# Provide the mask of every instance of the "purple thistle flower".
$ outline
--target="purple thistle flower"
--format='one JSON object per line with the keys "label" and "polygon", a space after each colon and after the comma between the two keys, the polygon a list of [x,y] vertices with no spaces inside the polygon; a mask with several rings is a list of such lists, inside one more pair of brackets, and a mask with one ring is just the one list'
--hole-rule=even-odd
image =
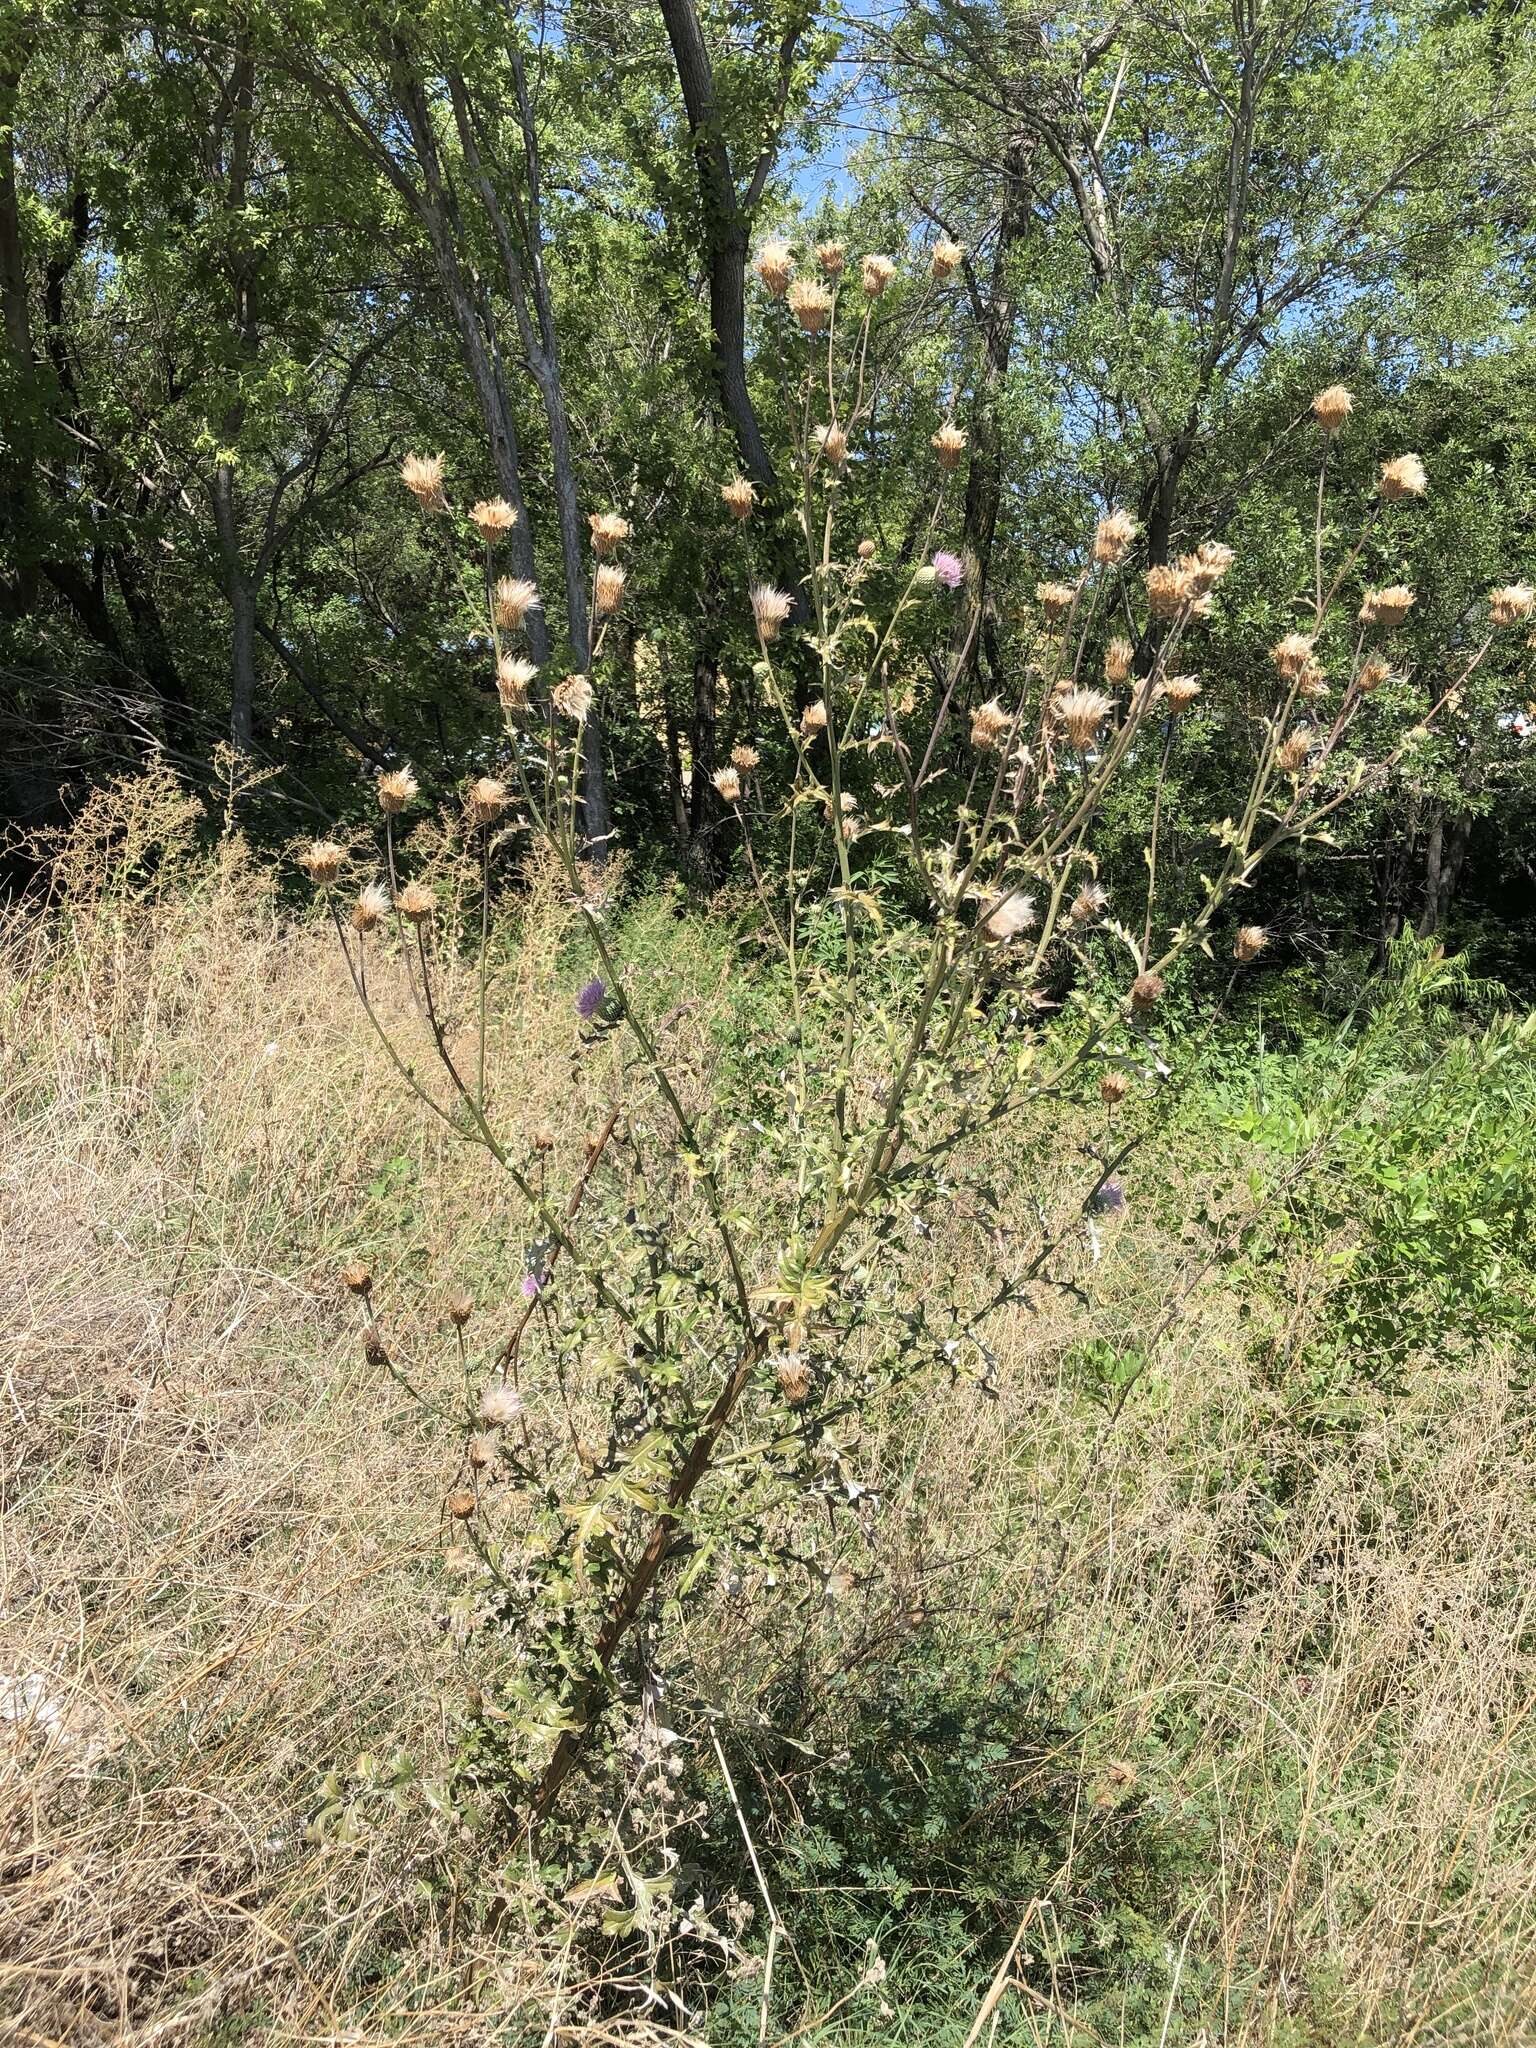
{"label": "purple thistle flower", "polygon": [[1123,1212],[1128,1204],[1123,1184],[1117,1179],[1109,1178],[1096,1190],[1091,1198],[1091,1206],[1096,1213],[1107,1214]]}
{"label": "purple thistle flower", "polygon": [[578,1015],[585,1020],[589,1020],[596,1012],[606,996],[606,988],[602,979],[594,976],[579,992],[575,1000],[575,1007]]}
{"label": "purple thistle flower", "polygon": [[529,1271],[524,1275],[521,1285],[521,1290],[525,1298],[531,1301],[537,1298],[541,1290],[542,1281],[541,1276]]}
{"label": "purple thistle flower", "polygon": [[938,580],[949,590],[957,589],[965,577],[965,567],[960,558],[949,551],[940,550],[932,557],[932,566]]}

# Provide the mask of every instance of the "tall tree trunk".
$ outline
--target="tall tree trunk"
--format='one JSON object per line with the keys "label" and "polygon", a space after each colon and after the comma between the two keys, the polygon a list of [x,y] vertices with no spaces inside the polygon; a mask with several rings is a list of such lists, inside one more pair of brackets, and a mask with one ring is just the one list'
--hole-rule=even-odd
{"label": "tall tree trunk", "polygon": [[712,887],[719,882],[721,870],[719,830],[724,813],[722,802],[712,780],[717,767],[718,653],[712,644],[696,652],[693,669],[693,693],[690,741],[692,764],[690,799],[688,866],[703,886]]}

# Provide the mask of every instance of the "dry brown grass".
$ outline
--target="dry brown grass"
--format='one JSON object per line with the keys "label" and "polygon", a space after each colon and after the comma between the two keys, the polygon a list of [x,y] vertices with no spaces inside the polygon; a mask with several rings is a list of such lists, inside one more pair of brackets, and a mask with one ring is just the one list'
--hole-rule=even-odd
{"label": "dry brown grass", "polygon": [[[363,1752],[411,1751],[430,1774],[449,1754],[459,1681],[440,1626],[442,1449],[395,1386],[366,1366],[337,1270],[358,1249],[373,1258],[402,1358],[446,1357],[440,1303],[460,1277],[513,1294],[518,1258],[491,1169],[405,1100],[370,1039],[325,931],[286,919],[234,842],[203,866],[167,785],[150,785],[103,825],[103,843],[159,845],[152,887],[102,889],[100,851],[78,862],[55,909],[11,930],[4,961],[3,1528],[0,1671],[12,1677],[0,1763],[0,2018],[18,2042],[195,2042],[244,2011],[253,2037],[285,2041],[647,2039],[646,2022],[599,2025],[581,1991],[579,1950],[510,1874],[498,1922],[476,1857],[410,1803],[340,1847],[305,1839],[321,1776]],[[1008,1327],[998,1402],[941,1390],[893,1404],[856,1446],[890,1503],[877,1546],[849,1545],[847,1594],[795,1630],[811,1669],[1038,1638],[1084,1723],[1070,1747],[999,1766],[997,1812],[1027,1786],[1059,1782],[1071,1816],[1062,1866],[1032,1908],[1030,1988],[991,2013],[1005,2040],[1090,2040],[1071,2020],[1105,1989],[1078,1981],[1069,1946],[1076,1859],[1126,1824],[1128,1763],[1141,1826],[1202,1845],[1166,1944],[1180,1974],[1201,1971],[1209,2042],[1523,2042],[1536,2033],[1530,1413],[1497,1355],[1423,1372],[1405,1397],[1338,1435],[1304,1429],[1214,1283],[1159,1346],[1151,1379],[1109,1432],[1062,1373],[1066,1310]],[[549,998],[559,901],[537,893],[499,971],[493,1081],[530,1129],[546,1118],[576,1148],[598,1083],[572,1075],[569,1018]],[[744,1723],[785,1639],[744,1602],[722,1596],[694,1632],[694,1680]],[[1103,1274],[1108,1322],[1155,1326],[1187,1270],[1171,1231],[1135,1209]],[[817,1994],[784,1981],[784,2032],[814,2017]],[[1297,1271],[1298,1318],[1317,1312],[1312,1268]],[[866,2000],[844,2011],[852,2033],[882,2031]]]}

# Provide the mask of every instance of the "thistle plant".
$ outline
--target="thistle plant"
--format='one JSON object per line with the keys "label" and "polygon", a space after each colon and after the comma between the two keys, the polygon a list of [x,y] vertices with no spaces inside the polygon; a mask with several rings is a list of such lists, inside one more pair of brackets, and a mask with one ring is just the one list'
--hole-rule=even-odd
{"label": "thistle plant", "polygon": [[[1431,691],[1395,673],[1391,636],[1415,601],[1406,585],[1362,592],[1355,572],[1377,521],[1409,518],[1428,481],[1416,456],[1391,457],[1336,560],[1327,555],[1329,454],[1349,425],[1350,394],[1334,386],[1313,404],[1320,452],[1313,584],[1265,660],[1271,683],[1241,780],[1195,854],[1163,816],[1171,769],[1207,703],[1200,640],[1234,556],[1214,537],[1171,562],[1141,563],[1135,519],[1107,507],[1072,565],[1044,565],[1005,687],[974,689],[970,633],[952,630],[968,567],[953,547],[967,436],[948,418],[933,431],[929,503],[908,560],[890,566],[848,512],[849,490],[901,332],[964,260],[946,240],[905,307],[895,263],[825,243],[804,271],[785,242],[766,243],[755,264],[779,344],[804,356],[781,419],[803,570],[794,592],[775,587],[753,557],[765,510],[744,478],[721,481],[723,544],[736,550],[756,660],[749,727],[714,780],[737,836],[774,1038],[724,1074],[680,1052],[674,1018],[651,1014],[621,954],[609,885],[591,872],[580,804],[581,736],[598,692],[635,535],[617,512],[592,515],[594,652],[583,674],[541,674],[522,632],[539,592],[498,567],[511,510],[497,499],[455,513],[440,461],[410,457],[403,479],[426,513],[472,530],[505,737],[505,763],[469,786],[463,827],[479,847],[482,897],[471,1052],[445,1016],[446,949],[432,888],[404,874],[396,824],[418,793],[408,769],[380,778],[383,867],[345,904],[340,846],[317,841],[305,861],[328,901],[350,974],[400,1079],[459,1139],[483,1147],[503,1173],[510,1219],[528,1246],[517,1297],[495,1321],[483,1307],[452,1316],[465,1392],[444,1420],[458,1449],[443,1485],[455,1556],[484,1582],[490,1634],[506,1648],[472,1712],[465,1767],[534,1826],[550,1815],[578,1762],[601,1762],[600,1731],[641,1710],[690,1604],[710,1584],[824,1574],[838,1516],[878,1512],[848,1455],[849,1426],[898,1385],[926,1375],[987,1388],[994,1319],[1053,1290],[1082,1302],[1104,1233],[1128,1204],[1127,1165],[1169,1093],[1177,1054],[1162,1025],[1171,978],[1195,955],[1240,976],[1271,942],[1245,905],[1263,863],[1326,835],[1330,818],[1448,716],[1496,630],[1531,613],[1523,584],[1496,593],[1491,627]],[[544,1132],[525,1142],[487,1086],[489,908],[493,862],[532,851],[559,869],[588,959],[571,991],[571,1029],[605,1109],[574,1158]],[[990,1142],[1013,1119],[1066,1103],[1086,1105],[1082,1184],[1054,1203]],[[1133,768],[1152,788],[1140,889],[1109,888],[1096,844],[1107,801]],[[948,1274],[932,1251],[954,1219],[1004,1207],[1016,1218],[979,1278]],[[350,1270],[370,1357],[411,1385],[366,1272]],[[430,1065],[392,1032],[372,996],[387,969],[403,973]]]}

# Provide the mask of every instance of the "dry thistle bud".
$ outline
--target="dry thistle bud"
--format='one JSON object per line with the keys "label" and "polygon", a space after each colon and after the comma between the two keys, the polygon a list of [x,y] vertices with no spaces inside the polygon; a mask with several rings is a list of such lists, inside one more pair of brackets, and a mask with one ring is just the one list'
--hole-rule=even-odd
{"label": "dry thistle bud", "polygon": [[299,858],[299,863],[313,882],[320,886],[328,886],[337,879],[346,858],[345,849],[335,841],[318,839],[311,842]]}
{"label": "dry thistle bud", "polygon": [[810,277],[795,277],[788,290],[787,303],[803,331],[814,336],[824,331],[830,320],[833,309],[833,296],[825,285]]}
{"label": "dry thistle bud", "polygon": [[1285,636],[1271,648],[1271,657],[1281,676],[1290,681],[1297,680],[1313,659],[1314,637],[1293,631]]}
{"label": "dry thistle bud", "polygon": [[542,1124],[535,1131],[532,1138],[532,1144],[535,1151],[546,1154],[554,1150],[556,1142],[555,1133],[548,1124]]}
{"label": "dry thistle bud", "polygon": [[610,556],[632,534],[631,523],[617,512],[603,512],[589,515],[589,524],[594,548],[599,557]]}
{"label": "dry thistle bud", "polygon": [[802,736],[808,738],[815,733],[825,730],[828,723],[828,713],[825,701],[819,699],[806,706],[802,713],[800,727]]}
{"label": "dry thistle bud", "polygon": [[737,475],[720,489],[721,498],[735,519],[743,521],[749,517],[756,502],[755,488],[749,480]]}
{"label": "dry thistle bud", "polygon": [[1299,773],[1309,758],[1314,741],[1312,728],[1302,725],[1296,727],[1277,749],[1275,758],[1282,772],[1293,775]]}
{"label": "dry thistle bud", "polygon": [[497,691],[503,708],[508,711],[519,711],[528,707],[530,688],[538,675],[537,665],[525,657],[502,655],[497,664]]}
{"label": "dry thistle bud", "polygon": [[817,245],[815,253],[817,262],[824,276],[835,284],[842,276],[846,268],[847,258],[846,245],[840,241],[826,241]]}
{"label": "dry thistle bud", "polygon": [[1121,562],[1135,539],[1138,529],[1137,523],[1130,513],[1122,509],[1113,509],[1101,518],[1096,527],[1093,548],[1094,561],[1103,566],[1114,566]]}
{"label": "dry thistle bud", "polygon": [[790,615],[792,600],[789,594],[765,584],[758,584],[751,587],[749,596],[757,630],[761,641],[768,642],[776,639],[780,627]]}
{"label": "dry thistle bud", "polygon": [[1083,885],[1074,896],[1069,909],[1069,914],[1073,922],[1081,924],[1093,921],[1101,917],[1107,907],[1109,899],[1107,890],[1095,880]]}
{"label": "dry thistle bud", "polygon": [[776,1369],[776,1375],[780,1389],[787,1403],[793,1407],[800,1407],[807,1401],[811,1390],[811,1377],[807,1366],[798,1357],[786,1357],[779,1362]]}
{"label": "dry thistle bud", "polygon": [[401,479],[405,487],[416,499],[420,508],[428,512],[441,512],[448,510],[443,491],[444,464],[442,455],[428,456],[408,452],[402,464]]}
{"label": "dry thistle bud", "polygon": [[1102,692],[1090,689],[1075,689],[1057,699],[1053,706],[1055,715],[1065,730],[1069,742],[1076,751],[1085,752],[1095,744],[1102,724],[1114,709],[1113,701]]}
{"label": "dry thistle bud", "polygon": [[382,1331],[376,1323],[371,1323],[363,1330],[362,1339],[365,1359],[369,1365],[378,1370],[388,1366],[389,1358]]}
{"label": "dry thistle bud", "polygon": [[1536,592],[1524,582],[1496,588],[1489,595],[1490,620],[1496,627],[1505,628],[1521,623],[1530,618],[1536,606]]}
{"label": "dry thistle bud", "polygon": [[972,745],[983,750],[994,750],[999,746],[1012,725],[1012,717],[998,698],[993,698],[978,706],[973,710],[970,737]]}
{"label": "dry thistle bud", "polygon": [[1427,474],[1418,454],[1408,453],[1383,462],[1379,488],[1381,497],[1388,502],[1395,502],[1407,497],[1422,497],[1427,489]]}
{"label": "dry thistle bud", "polygon": [[348,1291],[365,1299],[371,1295],[373,1283],[370,1269],[363,1261],[355,1259],[344,1264],[340,1277]]}
{"label": "dry thistle bud", "polygon": [[936,241],[931,253],[930,273],[934,282],[947,282],[959,269],[965,254],[964,246],[945,236]]}
{"label": "dry thistle bud", "polygon": [[1244,925],[1237,930],[1234,946],[1234,957],[1240,964],[1249,964],[1262,952],[1269,942],[1269,936],[1265,928],[1255,925]]}
{"label": "dry thistle bud", "polygon": [[1128,1077],[1122,1072],[1116,1069],[1109,1069],[1101,1076],[1100,1085],[1101,1101],[1108,1107],[1113,1107],[1123,1100],[1129,1091],[1130,1083]]}
{"label": "dry thistle bud", "polygon": [[739,801],[741,794],[741,785],[739,775],[733,767],[725,767],[715,772],[712,778],[713,786],[724,802],[734,804]]}
{"label": "dry thistle bud", "polygon": [[872,561],[877,553],[876,544],[872,539],[866,538],[860,540],[857,546],[857,555],[860,561],[867,562]]}
{"label": "dry thistle bud", "polygon": [[1110,641],[1105,653],[1105,680],[1112,686],[1122,685],[1131,675],[1134,662],[1134,647],[1130,641],[1122,637],[1116,637]]}
{"label": "dry thistle bud", "polygon": [[468,1322],[473,1314],[475,1305],[473,1297],[465,1288],[457,1288],[447,1297],[446,1308],[449,1318],[456,1328],[462,1329]]}
{"label": "dry thistle bud", "polygon": [[1302,670],[1297,682],[1297,695],[1304,700],[1315,702],[1325,698],[1330,694],[1325,670],[1315,659],[1309,661]]}
{"label": "dry thistle bud", "polygon": [[396,907],[400,914],[413,923],[420,924],[430,917],[435,907],[435,898],[431,889],[418,881],[413,880],[405,885],[396,896]]}
{"label": "dry thistle bud", "polygon": [[1189,570],[1170,564],[1155,564],[1146,572],[1145,586],[1149,610],[1154,618],[1166,621],[1175,619],[1195,595]]}
{"label": "dry thistle bud", "polygon": [[1364,662],[1359,672],[1358,685],[1363,694],[1372,694],[1391,678],[1392,672],[1389,664],[1381,657],[1373,655]]}
{"label": "dry thistle bud", "polygon": [[556,711],[579,724],[584,723],[590,714],[594,699],[593,689],[589,678],[583,673],[567,674],[551,693],[551,701]]}
{"label": "dry thistle bud", "polygon": [[1318,393],[1311,401],[1311,411],[1325,434],[1331,437],[1343,427],[1353,408],[1352,394],[1341,384],[1335,384]]}
{"label": "dry thistle bud", "polygon": [[952,422],[945,422],[931,438],[931,444],[935,450],[941,468],[951,470],[957,467],[967,446],[967,434]]}
{"label": "dry thistle bud", "polygon": [[1191,675],[1179,675],[1164,679],[1159,690],[1171,713],[1180,714],[1188,710],[1200,694],[1202,687],[1198,679]]}
{"label": "dry thistle bud", "polygon": [[466,1521],[473,1516],[477,1505],[476,1495],[471,1488],[459,1488],[452,1491],[445,1500],[445,1509],[449,1516],[457,1520]]}
{"label": "dry thistle bud", "polygon": [[1032,927],[1036,921],[1035,899],[1025,892],[1015,890],[1007,895],[985,919],[983,928],[990,937],[999,941],[1010,940]]}
{"label": "dry thistle bud", "polygon": [[383,887],[376,882],[366,885],[360,892],[351,914],[351,925],[360,935],[373,931],[387,914],[390,907],[389,896]]}
{"label": "dry thistle bud", "polygon": [[1412,588],[1400,584],[1365,592],[1359,615],[1362,624],[1378,625],[1387,630],[1393,630],[1402,624],[1416,600],[1416,594]]}
{"label": "dry thistle bud", "polygon": [[1048,625],[1055,625],[1063,621],[1073,608],[1078,594],[1077,587],[1054,581],[1047,581],[1036,584],[1036,596]]}
{"label": "dry thistle bud", "polygon": [[524,1413],[524,1404],[516,1389],[504,1379],[492,1380],[483,1390],[477,1408],[478,1419],[485,1428],[492,1429],[510,1426]]}
{"label": "dry thistle bud", "polygon": [[466,809],[473,823],[481,825],[492,823],[506,808],[508,801],[508,789],[505,783],[493,777],[482,776],[470,784],[466,798]]}
{"label": "dry thistle bud", "polygon": [[1209,540],[1202,542],[1194,554],[1180,558],[1180,568],[1189,574],[1192,590],[1196,598],[1205,598],[1227,574],[1235,558],[1234,550],[1225,543]]}
{"label": "dry thistle bud", "polygon": [[822,457],[834,466],[841,467],[846,460],[848,452],[848,444],[845,432],[838,424],[818,426],[815,431],[817,446]]}
{"label": "dry thistle bud", "polygon": [[896,267],[893,261],[883,254],[868,254],[863,259],[861,269],[862,288],[866,296],[872,300],[879,299],[885,292],[896,275]]}
{"label": "dry thistle bud", "polygon": [[377,782],[377,796],[381,811],[388,816],[398,815],[419,792],[419,783],[408,766],[380,773]]}
{"label": "dry thistle bud", "polygon": [[471,1439],[468,1448],[468,1461],[473,1470],[483,1471],[494,1462],[497,1450],[495,1438],[487,1434],[480,1434]]}
{"label": "dry thistle bud", "polygon": [[494,603],[496,623],[504,629],[515,629],[521,627],[528,612],[541,607],[541,601],[536,584],[528,579],[503,577],[496,583]]}
{"label": "dry thistle bud", "polygon": [[1136,977],[1130,992],[1132,1007],[1140,1011],[1147,1011],[1153,1008],[1165,993],[1165,982],[1159,974],[1151,971],[1144,971]]}
{"label": "dry thistle bud", "polygon": [[730,758],[732,765],[742,774],[750,773],[760,765],[760,756],[758,750],[748,744],[738,744],[732,748]]}
{"label": "dry thistle bud", "polygon": [[794,271],[794,258],[790,246],[782,239],[772,238],[761,245],[752,267],[763,285],[774,298],[783,298]]}
{"label": "dry thistle bud", "polygon": [[621,603],[625,584],[625,570],[618,564],[605,562],[600,564],[596,572],[594,591],[594,609],[598,616],[611,615],[617,611]]}
{"label": "dry thistle bud", "polygon": [[502,496],[492,499],[479,501],[470,509],[469,518],[486,544],[493,543],[497,537],[511,530],[517,519],[517,512]]}

